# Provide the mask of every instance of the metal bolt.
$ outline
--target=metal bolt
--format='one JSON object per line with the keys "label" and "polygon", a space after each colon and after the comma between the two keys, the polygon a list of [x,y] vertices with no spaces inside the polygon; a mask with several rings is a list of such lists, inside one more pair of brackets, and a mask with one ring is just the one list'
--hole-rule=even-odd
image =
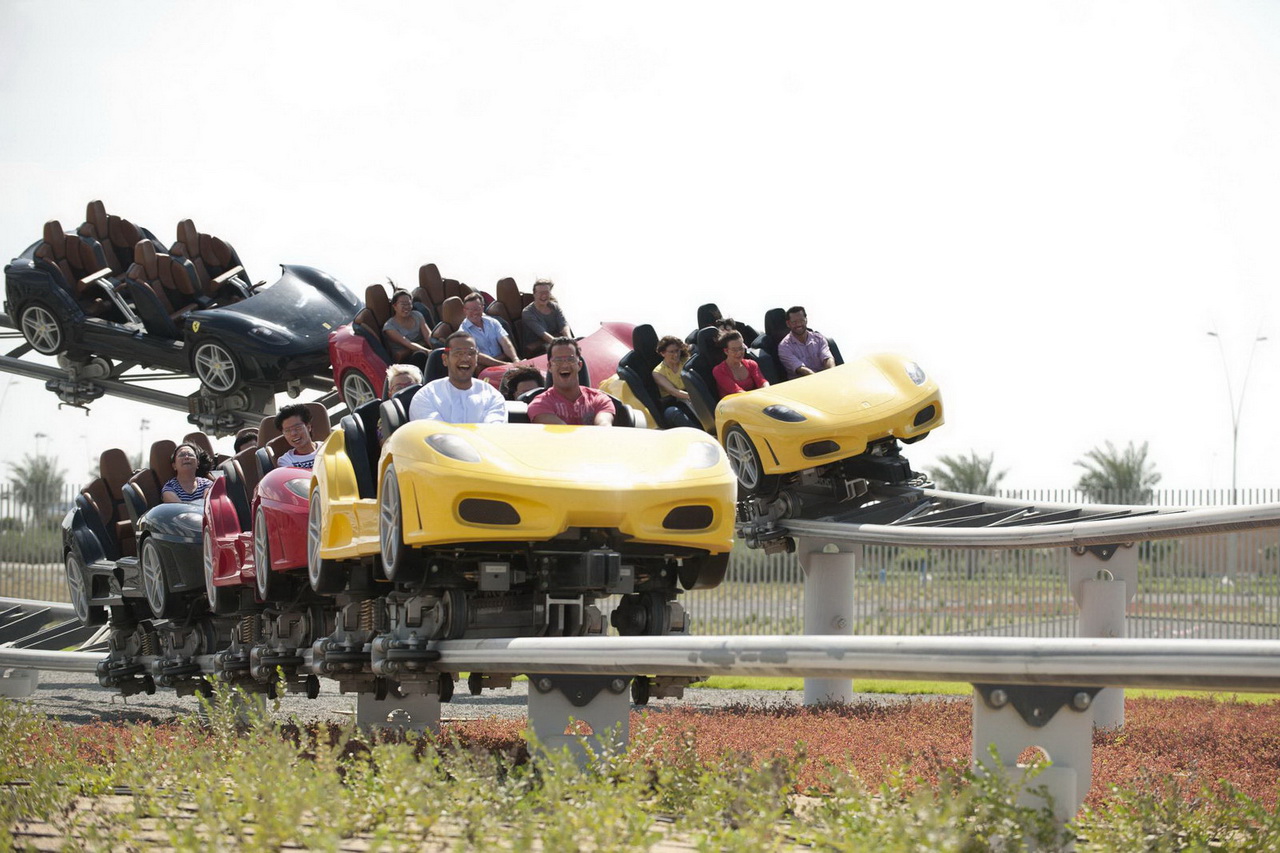
{"label": "metal bolt", "polygon": [[1091,705],[1092,699],[1091,695],[1086,692],[1082,691],[1076,693],[1072,699],[1072,706],[1077,710],[1081,711],[1085,710]]}
{"label": "metal bolt", "polygon": [[620,678],[616,678],[611,683],[611,688],[614,693],[621,693],[626,687],[626,681]]}
{"label": "metal bolt", "polygon": [[551,679],[545,677],[538,680],[537,685],[538,689],[543,692],[549,692],[552,688],[552,683]]}
{"label": "metal bolt", "polygon": [[842,630],[848,627],[849,623],[845,617],[841,616],[837,616],[832,619],[833,627],[838,630]]}
{"label": "metal bolt", "polygon": [[991,691],[989,695],[990,704],[997,708],[1003,707],[1008,704],[1009,698],[1006,690],[997,688]]}

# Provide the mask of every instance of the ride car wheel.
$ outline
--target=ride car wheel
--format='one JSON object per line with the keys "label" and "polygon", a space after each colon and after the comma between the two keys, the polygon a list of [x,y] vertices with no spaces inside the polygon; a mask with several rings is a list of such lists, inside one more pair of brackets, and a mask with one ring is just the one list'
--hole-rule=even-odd
{"label": "ride car wheel", "polygon": [[311,587],[316,593],[329,594],[342,591],[346,584],[346,575],[338,561],[322,559],[321,552],[323,525],[323,509],[319,489],[311,493],[308,520],[308,538],[307,542],[308,576]]}
{"label": "ride car wheel", "polygon": [[177,615],[177,606],[174,595],[169,590],[158,547],[151,538],[146,538],[142,545],[140,561],[144,592],[152,614],[157,619],[171,618]]}
{"label": "ride car wheel", "polygon": [[741,492],[746,495],[757,494],[769,495],[776,491],[779,479],[778,475],[765,475],[760,455],[751,439],[743,428],[735,424],[729,427],[725,434],[724,445],[732,469],[738,481]]}
{"label": "ride car wheel", "polygon": [[273,602],[282,600],[290,596],[288,579],[283,574],[272,569],[272,561],[265,511],[259,506],[254,522],[253,532],[255,571],[255,581],[258,597],[264,602]]}
{"label": "ride car wheel", "polygon": [[219,341],[206,341],[196,346],[192,355],[192,361],[194,372],[203,385],[215,393],[228,393],[236,388],[240,383],[240,370],[237,362],[228,348]]}
{"label": "ride car wheel", "polygon": [[399,583],[415,583],[421,581],[425,573],[412,551],[403,541],[402,507],[400,491],[394,465],[388,465],[384,473],[379,491],[379,530],[380,552],[384,574],[388,580]]}
{"label": "ride car wheel", "polygon": [[343,374],[340,386],[342,398],[349,410],[353,411],[361,405],[375,399],[377,395],[372,384],[359,370],[351,369]]}
{"label": "ride car wheel", "polygon": [[91,604],[91,587],[85,568],[79,556],[72,550],[67,553],[65,567],[70,599],[75,613],[83,625],[100,625],[106,622],[107,614],[105,607]]}
{"label": "ride car wheel", "polygon": [[219,587],[214,584],[214,577],[216,546],[213,540],[213,532],[206,529],[202,549],[206,594],[210,608],[215,615],[232,615],[237,611],[239,597],[235,588]]}
{"label": "ride car wheel", "polygon": [[66,329],[52,308],[41,302],[34,302],[25,307],[20,314],[19,326],[24,337],[38,353],[45,355],[56,355],[66,348]]}

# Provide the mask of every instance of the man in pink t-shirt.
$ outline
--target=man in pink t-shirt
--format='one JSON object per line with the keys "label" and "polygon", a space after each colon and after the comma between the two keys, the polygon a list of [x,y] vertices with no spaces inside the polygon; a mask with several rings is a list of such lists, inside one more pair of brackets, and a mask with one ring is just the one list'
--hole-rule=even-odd
{"label": "man in pink t-shirt", "polygon": [[612,426],[615,414],[613,400],[606,394],[590,387],[582,387],[579,382],[580,350],[576,340],[566,337],[559,337],[552,341],[548,350],[552,386],[530,402],[527,409],[529,420],[533,423]]}

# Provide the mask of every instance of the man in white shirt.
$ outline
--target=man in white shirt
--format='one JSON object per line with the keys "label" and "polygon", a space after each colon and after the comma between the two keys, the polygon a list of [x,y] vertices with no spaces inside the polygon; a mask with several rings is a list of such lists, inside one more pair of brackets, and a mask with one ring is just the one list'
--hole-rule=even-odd
{"label": "man in white shirt", "polygon": [[477,292],[466,296],[463,300],[465,318],[460,325],[459,330],[470,334],[474,340],[478,352],[477,363],[481,368],[502,364],[508,364],[516,360],[515,349],[500,322],[493,317],[485,315],[483,296]]}
{"label": "man in white shirt", "polygon": [[465,332],[457,331],[450,335],[446,342],[445,362],[448,372],[448,376],[425,384],[414,396],[409,407],[409,420],[432,419],[450,423],[505,423],[507,419],[505,403],[500,393],[492,385],[473,376],[478,354],[473,336]]}
{"label": "man in white shirt", "polygon": [[275,426],[281,431],[291,448],[277,459],[277,467],[287,467],[312,469],[318,448],[314,442],[311,433],[311,412],[305,405],[291,404],[280,409],[274,419]]}

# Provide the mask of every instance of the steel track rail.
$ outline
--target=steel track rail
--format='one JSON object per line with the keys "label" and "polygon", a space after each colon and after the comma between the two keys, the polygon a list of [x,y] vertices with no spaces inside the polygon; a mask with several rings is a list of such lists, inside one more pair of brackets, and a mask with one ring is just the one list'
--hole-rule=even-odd
{"label": "steel track rail", "polygon": [[752,541],[804,536],[835,542],[927,547],[1001,549],[1066,547],[1083,548],[1124,544],[1138,541],[1226,533],[1280,526],[1280,503],[1246,506],[1189,508],[1036,502],[953,493],[938,490],[879,486],[852,507],[829,503],[804,506],[801,518],[758,519],[740,524],[740,533]]}
{"label": "steel track rail", "polygon": [[[442,656],[432,669],[447,671],[598,675],[609,674],[691,676],[732,675],[821,678],[880,678],[980,683],[1101,687],[1144,687],[1187,690],[1280,691],[1280,641],[1225,640],[1047,639],[984,637],[946,637],[738,636],[712,637],[668,636],[485,639],[444,641],[436,645]],[[93,673],[102,654],[0,649],[0,667]],[[208,670],[211,658],[196,659]]]}

